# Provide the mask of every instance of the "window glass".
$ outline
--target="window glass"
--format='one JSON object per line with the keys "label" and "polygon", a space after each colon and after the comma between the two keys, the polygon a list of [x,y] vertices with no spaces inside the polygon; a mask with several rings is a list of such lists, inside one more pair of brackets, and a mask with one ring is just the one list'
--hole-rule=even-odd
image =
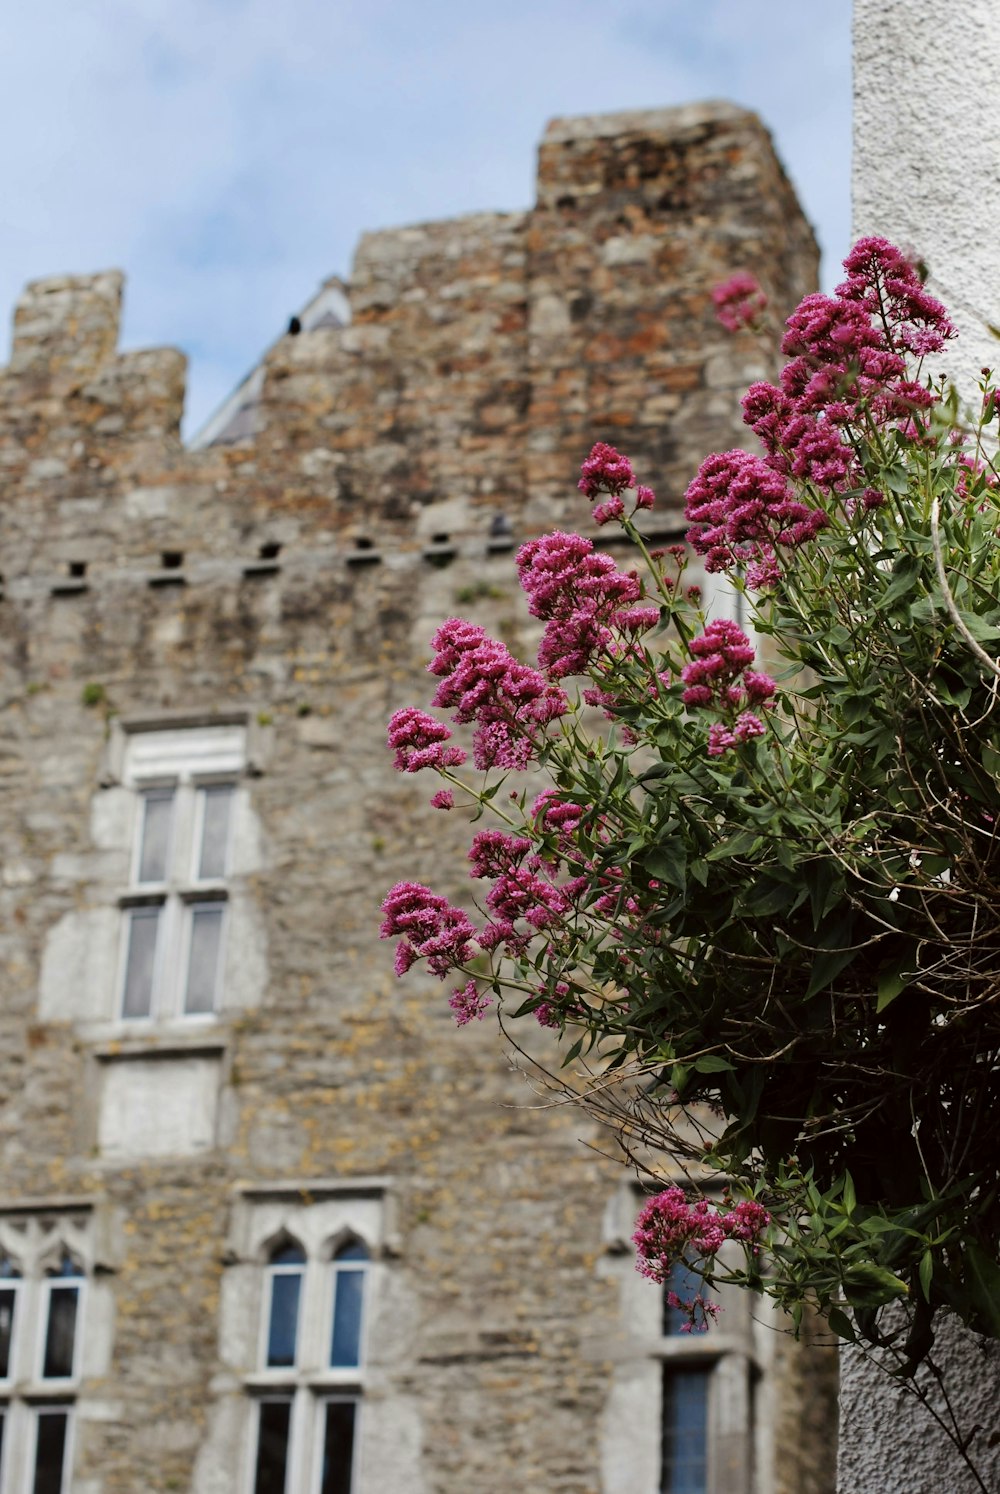
{"label": "window glass", "polygon": [[680,1260],[673,1266],[664,1288],[663,1297],[663,1314],[662,1331],[665,1336],[674,1336],[688,1330],[690,1325],[690,1317],[682,1308],[672,1307],[668,1300],[668,1294],[673,1293],[683,1302],[693,1301],[697,1296],[707,1296],[707,1290],[701,1276],[687,1262]]}
{"label": "window glass", "polygon": [[709,1367],[676,1368],[665,1364],[663,1372],[662,1409],[662,1452],[660,1494],[708,1494],[708,1461],[707,1452]]}
{"label": "window glass", "polygon": [[195,905],[191,910],[191,936],[184,1010],[186,1014],[210,1013],[214,1011],[224,911],[221,904]]}
{"label": "window glass", "polygon": [[78,1284],[70,1284],[69,1278],[79,1278],[81,1273],[70,1256],[64,1253],[58,1268],[49,1274],[52,1279],[48,1294],[48,1307],[42,1375],[44,1379],[69,1378],[73,1375],[76,1329],[80,1289]]}
{"label": "window glass", "polygon": [[63,1409],[47,1409],[37,1412],[35,1465],[32,1494],[62,1494],[69,1418],[69,1412]]}
{"label": "window glass", "polygon": [[7,1285],[0,1288],[0,1379],[9,1379],[11,1372],[11,1351],[13,1340],[15,1318],[17,1307],[17,1287]]}
{"label": "window glass", "polygon": [[160,883],[167,879],[174,795],[172,789],[151,789],[142,794],[142,816],[140,837],[138,883]]}
{"label": "window glass", "polygon": [[296,1361],[298,1317],[302,1277],[301,1270],[283,1270],[272,1273],[266,1357],[266,1364],[268,1368],[294,1366]]}
{"label": "window glass", "polygon": [[362,1242],[352,1239],[337,1250],[334,1258],[332,1330],[330,1364],[331,1368],[349,1368],[360,1366],[365,1267],[369,1253]]}
{"label": "window glass", "polygon": [[254,1494],[285,1494],[287,1473],[291,1411],[291,1399],[261,1401],[259,1406],[258,1419],[258,1435]]}
{"label": "window glass", "polygon": [[230,816],[233,793],[232,785],[205,787],[199,791],[202,809],[201,820],[201,844],[199,850],[197,875],[199,880],[222,878],[226,875],[227,868]]}
{"label": "window glass", "polygon": [[128,1017],[147,1017],[151,1014],[157,938],[161,909],[157,907],[142,907],[129,910],[128,918],[128,943],[123,998],[123,1016]]}
{"label": "window glass", "polygon": [[347,1400],[330,1400],[325,1403],[324,1434],[320,1494],[351,1494],[356,1414],[356,1402]]}

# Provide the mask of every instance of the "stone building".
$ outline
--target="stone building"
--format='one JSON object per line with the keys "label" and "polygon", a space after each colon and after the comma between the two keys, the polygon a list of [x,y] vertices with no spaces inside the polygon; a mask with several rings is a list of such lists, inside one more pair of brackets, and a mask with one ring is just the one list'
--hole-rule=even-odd
{"label": "stone building", "polygon": [[390,710],[426,698],[422,672],[433,626],[462,610],[518,646],[532,641],[516,596],[512,549],[522,537],[585,517],[573,482],[581,457],[598,437],[620,444],[659,493],[658,533],[681,530],[677,498],[704,451],[744,441],[736,396],[757,369],[755,345],[730,341],[713,319],[709,288],[735,268],[753,270],[782,316],[815,281],[815,243],[759,120],[726,104],[554,122],[541,143],[536,206],[366,236],[348,285],[327,284],[189,450],[180,441],[185,359],[174,350],[116,353],[122,278],[115,272],[33,283],[17,307],[11,365],[0,374],[0,573],[0,959],[3,971],[0,1238],[0,1491],[4,1494],[500,1494],[515,1488],[538,1494],[828,1494],[833,1478],[829,1357],[793,1344],[761,1307],[733,1301],[719,1331],[701,1340],[673,1335],[657,1291],[633,1272],[628,1241],[637,1194],[627,1174],[583,1141],[596,1140],[581,1114],[541,1104],[487,1022],[456,1034],[439,986],[397,985],[376,927],[383,889],[408,875],[462,898],[463,825],[427,809],[428,786],[393,774],[383,735]]}

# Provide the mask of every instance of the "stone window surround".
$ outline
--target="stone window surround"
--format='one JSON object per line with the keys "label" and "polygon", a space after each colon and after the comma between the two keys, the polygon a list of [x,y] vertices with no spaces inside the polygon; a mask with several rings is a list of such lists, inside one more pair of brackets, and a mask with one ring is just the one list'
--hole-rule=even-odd
{"label": "stone window surround", "polygon": [[[711,1366],[708,1394],[708,1494],[754,1494],[755,1436],[752,1387],[764,1372],[753,1338],[752,1301],[740,1288],[721,1288],[718,1297],[723,1315],[706,1333],[663,1334],[663,1289],[641,1277],[635,1268],[635,1252],[631,1239],[637,1212],[654,1188],[630,1180],[620,1185],[609,1202],[605,1218],[603,1273],[619,1281],[623,1342],[615,1363],[604,1420],[602,1450],[605,1494],[657,1494],[660,1488],[663,1376],[670,1371]],[[684,1177],[664,1179],[661,1187],[684,1186]],[[701,1179],[701,1187],[711,1196],[717,1186]]]}
{"label": "stone window surround", "polygon": [[[242,1494],[253,1494],[257,1439],[257,1404],[279,1393],[293,1397],[288,1489],[310,1494],[319,1488],[323,1430],[322,1409],[327,1400],[348,1399],[357,1404],[352,1494],[367,1494],[365,1443],[368,1422],[364,1412],[372,1345],[368,1329],[377,1314],[386,1264],[399,1255],[394,1192],[390,1177],[367,1177],[238,1184],[226,1256],[228,1266],[242,1268],[243,1360],[239,1376],[245,1403],[240,1469],[235,1488]],[[268,1261],[273,1247],[287,1239],[303,1247],[306,1261],[299,1312],[301,1324],[313,1318],[314,1330],[306,1342],[306,1361],[290,1369],[262,1368],[264,1320],[267,1307]],[[364,1333],[367,1341],[359,1368],[333,1369],[323,1366],[333,1304],[333,1258],[338,1247],[354,1238],[363,1243],[370,1254],[365,1273]],[[222,1355],[228,1360],[235,1345],[227,1345],[224,1321]]]}
{"label": "stone window surround", "polygon": [[[214,720],[198,727],[189,720],[123,724],[119,767],[121,783],[133,796],[133,816],[128,887],[118,896],[122,919],[114,1011],[122,1027],[140,1030],[172,1021],[182,1025],[215,1021],[225,960],[230,864],[222,875],[203,881],[197,863],[200,828],[205,807],[203,790],[237,784],[246,771],[246,723],[244,719]],[[186,1011],[189,980],[188,963],[197,912],[216,904],[221,910],[211,1008],[207,1010]],[[170,789],[169,838],[164,859],[163,877],[154,883],[142,880],[139,866],[144,832],[144,806],[158,789]],[[147,904],[155,910],[155,962],[147,980],[146,1002],[150,1010],[126,1013],[130,942],[135,938],[134,918],[146,916]],[[233,842],[233,815],[239,811],[235,797],[229,808],[228,841]]]}
{"label": "stone window surround", "polygon": [[[11,1347],[10,1376],[0,1384],[0,1399],[6,1423],[0,1472],[4,1487],[19,1491],[31,1488],[38,1414],[57,1409],[68,1414],[61,1488],[70,1490],[77,1445],[77,1425],[88,1409],[82,1394],[87,1379],[108,1376],[113,1305],[110,1289],[102,1277],[117,1267],[104,1247],[112,1229],[99,1199],[84,1196],[60,1195],[18,1200],[0,1199],[0,1251],[16,1263],[21,1272],[16,1308]],[[58,1264],[64,1250],[80,1268],[81,1278],[65,1278],[79,1283],[72,1376],[44,1379],[41,1372],[50,1286],[45,1272]]]}

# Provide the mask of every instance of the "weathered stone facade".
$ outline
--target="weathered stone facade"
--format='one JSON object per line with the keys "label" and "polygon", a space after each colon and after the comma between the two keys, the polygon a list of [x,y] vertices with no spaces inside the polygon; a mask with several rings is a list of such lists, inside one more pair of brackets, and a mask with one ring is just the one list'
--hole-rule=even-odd
{"label": "weathered stone facade", "polygon": [[[428,785],[393,775],[383,737],[390,710],[426,699],[422,672],[432,627],[455,611],[469,613],[517,646],[531,642],[513,580],[512,544],[552,524],[579,525],[576,467],[595,438],[613,439],[660,493],[659,531],[681,528],[677,498],[705,450],[744,442],[736,395],[757,370],[753,344],[730,341],[712,318],[710,287],[737,267],[755,272],[780,316],[815,282],[815,243],[759,121],[727,104],[553,123],[541,146],[536,207],[371,235],[362,240],[349,287],[350,325],[327,313],[281,340],[196,451],[180,443],[185,359],[174,350],[116,353],[121,277],[115,273],[34,283],[17,308],[13,359],[0,378],[0,461],[5,505],[0,550],[0,931],[3,1088],[1,1220],[89,1218],[92,1284],[73,1453],[76,1494],[250,1493],[262,1240],[320,1218],[369,1220],[376,1281],[364,1384],[357,1494],[652,1493],[658,1484],[658,1299],[639,1311],[622,1239],[623,1175],[591,1148],[586,1120],[564,1107],[540,1107],[488,1022],[456,1034],[440,989],[396,982],[375,928],[381,892],[403,876],[424,879],[461,898],[464,826],[427,809]],[[137,799],[128,756],[144,732],[210,731],[214,724],[241,737],[223,976],[214,1017],[121,1020],[121,966]],[[739,1327],[737,1310],[730,1345],[741,1386],[713,1476],[713,1494],[825,1494],[833,1487],[828,1377],[770,1327]],[[750,1432],[754,1358],[770,1369]],[[317,1476],[302,1463],[287,1494],[315,1494]],[[796,1400],[809,1403],[810,1429],[794,1419]]]}

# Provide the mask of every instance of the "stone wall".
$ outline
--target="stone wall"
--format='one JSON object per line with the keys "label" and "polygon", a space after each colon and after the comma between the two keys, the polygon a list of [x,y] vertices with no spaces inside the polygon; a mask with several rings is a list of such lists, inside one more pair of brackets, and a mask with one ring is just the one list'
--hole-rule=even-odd
{"label": "stone wall", "polygon": [[[199,1494],[247,1494],[253,1341],[260,1310],[252,1221],[277,1208],[378,1197],[380,1306],[372,1322],[360,1494],[599,1493],[602,1425],[615,1368],[645,1353],[624,1313],[619,1241],[601,1223],[623,1177],[594,1150],[582,1115],[542,1106],[488,1022],[456,1034],[439,987],[396,982],[375,928],[383,889],[408,876],[467,900],[461,865],[467,827],[427,808],[428,786],[392,774],[383,727],[392,708],[425,700],[428,638],[440,619],[464,611],[517,646],[531,641],[516,593],[511,545],[526,534],[586,517],[574,474],[594,438],[616,440],[663,497],[657,525],[678,530],[678,497],[705,449],[744,441],[735,395],[762,367],[753,343],[728,341],[713,319],[709,289],[730,270],[752,268],[780,318],[815,281],[816,246],[757,118],[722,104],[552,123],[542,143],[536,208],[367,235],[348,287],[352,320],[280,338],[247,386],[244,413],[195,451],[180,444],[185,359],[173,349],[117,354],[120,275],[54,279],[29,285],[16,313],[13,359],[0,378],[0,454],[5,520],[0,538],[0,908],[3,1216],[39,1206],[92,1210],[109,1358],[86,1360],[74,1456],[77,1494],[189,1489]],[[121,1022],[115,996],[135,803],[120,765],[137,730],[242,723],[247,756],[231,890],[233,924],[220,1009],[212,1021]],[[788,1419],[776,1413],[760,1433],[756,1494],[830,1490],[829,1389],[824,1414],[787,1449]],[[633,1494],[654,1494],[658,1407],[632,1404],[639,1461]],[[783,1341],[769,1395],[801,1398],[811,1362]],[[770,1364],[774,1334],[765,1326],[749,1351]]]}

